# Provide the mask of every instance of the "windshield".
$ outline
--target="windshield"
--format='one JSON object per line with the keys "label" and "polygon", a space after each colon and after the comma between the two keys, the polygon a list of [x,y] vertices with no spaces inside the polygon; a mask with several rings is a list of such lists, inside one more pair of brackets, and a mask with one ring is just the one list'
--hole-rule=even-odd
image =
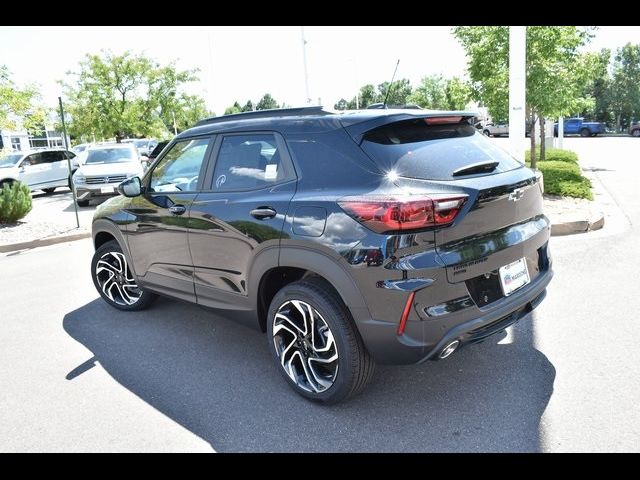
{"label": "windshield", "polygon": [[96,164],[119,163],[129,162],[138,158],[133,149],[129,148],[111,148],[109,149],[102,149],[86,150],[86,159],[85,164]]}
{"label": "windshield", "polygon": [[23,155],[19,153],[15,154],[8,154],[0,156],[0,167],[9,167],[15,165],[20,159]]}
{"label": "windshield", "polygon": [[146,147],[148,141],[146,140],[134,140],[134,142],[133,142],[137,148]]}

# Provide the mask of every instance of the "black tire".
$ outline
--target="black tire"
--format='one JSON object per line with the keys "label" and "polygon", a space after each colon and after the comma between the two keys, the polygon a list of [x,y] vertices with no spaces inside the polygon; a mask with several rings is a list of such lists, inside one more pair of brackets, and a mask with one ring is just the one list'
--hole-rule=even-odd
{"label": "black tire", "polygon": [[52,187],[54,188],[48,188],[42,189],[43,192],[48,195],[48,194],[52,194],[55,191],[56,187]]}
{"label": "black tire", "polygon": [[[297,393],[310,400],[326,404],[335,404],[350,398],[364,389],[371,379],[374,371],[375,364],[365,347],[352,319],[349,311],[338,295],[326,282],[319,278],[310,277],[306,279],[286,285],[274,297],[269,308],[267,322],[267,332],[269,349],[279,370],[289,384]],[[326,336],[323,341],[326,348],[329,333],[333,337],[335,349],[337,355],[335,376],[323,391],[311,391],[302,387],[290,377],[282,363],[277,346],[278,340],[274,338],[274,322],[276,313],[286,307],[292,300],[304,302],[320,314],[320,318],[315,320],[314,325],[321,325],[322,319],[330,332],[322,331]],[[300,383],[304,383],[304,378],[300,376]],[[294,340],[288,345],[294,345]],[[298,354],[299,359],[304,358]]]}
{"label": "black tire", "polygon": [[633,137],[640,137],[640,128],[639,128],[632,130],[631,135]]}
{"label": "black tire", "polygon": [[591,136],[591,132],[586,128],[582,128],[580,131],[580,136],[583,137],[587,137]]}
{"label": "black tire", "polygon": [[1,181],[0,182],[0,190],[2,190],[3,189],[5,184],[11,187],[13,183],[13,180],[3,180]]}
{"label": "black tire", "polygon": [[[127,264],[126,259],[120,246],[114,239],[100,246],[94,253],[91,264],[91,274],[94,285],[101,297],[110,305],[120,310],[129,311],[138,311],[147,308],[157,298],[156,294],[138,288],[134,289],[130,287],[126,288],[122,288],[122,282],[112,281],[111,286],[106,289],[114,298],[110,298],[103,287],[105,286],[104,279],[110,277],[110,272],[120,269],[121,270],[126,269],[125,282],[129,278],[135,282],[135,280]],[[134,303],[127,304],[127,300],[124,295],[119,292],[123,291],[128,292],[126,296],[130,298],[137,297]],[[124,258],[124,265],[113,256],[114,254],[118,257]],[[105,262],[111,264],[110,268],[101,267]],[[99,267],[102,271],[98,272]],[[101,261],[101,265],[97,264]]]}
{"label": "black tire", "polygon": [[488,130],[484,130],[483,133],[486,136],[490,136],[490,131]]}
{"label": "black tire", "polygon": [[77,200],[77,203],[78,207],[85,207],[89,206],[89,201],[87,200]]}

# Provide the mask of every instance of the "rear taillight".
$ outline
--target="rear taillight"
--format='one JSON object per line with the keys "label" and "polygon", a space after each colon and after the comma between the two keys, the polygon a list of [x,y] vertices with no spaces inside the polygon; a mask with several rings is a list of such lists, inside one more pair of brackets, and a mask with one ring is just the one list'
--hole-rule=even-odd
{"label": "rear taillight", "polygon": [[452,223],[467,199],[467,195],[456,195],[444,196],[440,195],[428,196],[380,196],[346,197],[340,199],[338,203],[343,210],[353,218],[368,228],[376,232],[381,233],[416,230],[448,225]]}

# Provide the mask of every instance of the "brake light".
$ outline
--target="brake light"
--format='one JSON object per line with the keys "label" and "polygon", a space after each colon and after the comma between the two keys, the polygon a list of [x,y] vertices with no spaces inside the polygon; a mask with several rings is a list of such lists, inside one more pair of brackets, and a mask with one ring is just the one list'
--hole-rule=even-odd
{"label": "brake light", "polygon": [[346,197],[341,199],[337,202],[343,210],[353,218],[368,228],[379,233],[398,231],[403,232],[447,225],[452,223],[467,199],[467,195],[445,196],[439,195],[435,196],[406,196],[402,197],[382,196]]}
{"label": "brake light", "polygon": [[462,116],[447,116],[443,117],[429,117],[425,118],[425,123],[428,125],[434,125],[453,124],[457,124],[462,120]]}

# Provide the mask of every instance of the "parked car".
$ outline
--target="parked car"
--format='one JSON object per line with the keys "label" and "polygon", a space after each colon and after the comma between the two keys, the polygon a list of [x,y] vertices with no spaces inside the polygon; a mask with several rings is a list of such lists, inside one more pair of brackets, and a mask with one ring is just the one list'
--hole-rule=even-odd
{"label": "parked car", "polygon": [[502,135],[508,135],[509,131],[509,124],[496,124],[489,122],[482,127],[482,131],[484,135],[489,136],[493,136],[498,137]]}
{"label": "parked car", "polygon": [[142,175],[143,171],[136,148],[131,144],[113,144],[109,145],[98,145],[90,147],[81,153],[81,165],[73,176],[78,207],[87,207],[92,199],[101,198],[117,195],[116,187],[123,181],[133,176]]}
{"label": "parked car", "polygon": [[630,136],[636,137],[640,137],[640,122],[632,122],[630,126],[628,131]]}
{"label": "parked car", "polygon": [[84,151],[85,150],[93,144],[89,143],[85,143],[83,144],[79,144],[71,148],[72,151],[77,155]]}
{"label": "parked car", "polygon": [[148,157],[149,153],[157,146],[158,142],[154,139],[149,139],[143,138],[145,139],[126,139],[122,140],[122,143],[133,143],[137,149],[140,155]]}
{"label": "parked car", "polygon": [[371,378],[375,363],[407,364],[448,357],[463,345],[478,342],[523,318],[541,302],[552,276],[548,244],[551,225],[543,212],[541,177],[491,142],[472,126],[472,113],[374,109],[345,114],[327,112],[318,107],[242,113],[204,120],[173,139],[142,178],[132,177],[117,187],[122,196],[108,200],[95,214],[92,229],[95,252],[91,265],[93,282],[102,299],[119,310],[134,311],[149,307],[158,293],[234,313],[234,317],[267,332],[267,343],[274,365],[296,392],[313,401],[336,403],[361,391]]}
{"label": "parked car", "polygon": [[[579,135],[583,137],[595,136],[602,133],[605,133],[606,129],[606,124],[601,122],[585,122],[583,118],[568,118],[564,120],[564,125],[563,129],[564,135]],[[554,136],[558,136],[558,124],[557,121],[554,125]]]}
{"label": "parked car", "polygon": [[68,159],[74,159],[75,153],[60,149],[39,149],[26,151],[13,152],[0,157],[0,186],[15,181],[19,181],[28,185],[31,190],[41,190],[47,193],[52,193],[57,187],[70,187],[70,178],[68,164]]}

